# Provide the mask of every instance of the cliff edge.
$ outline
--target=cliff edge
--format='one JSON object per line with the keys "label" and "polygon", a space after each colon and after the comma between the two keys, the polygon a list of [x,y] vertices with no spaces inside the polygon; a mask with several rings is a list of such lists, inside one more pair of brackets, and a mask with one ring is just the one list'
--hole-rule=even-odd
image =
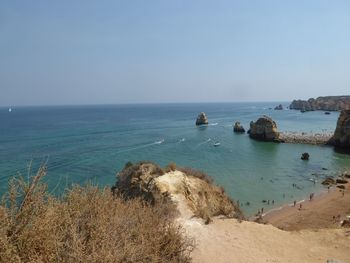
{"label": "cliff edge", "polygon": [[324,96],[326,97],[311,98],[307,100],[293,100],[289,107],[291,109],[299,110],[304,111],[313,111],[317,110],[332,111],[338,111],[348,109],[350,109],[350,96]]}

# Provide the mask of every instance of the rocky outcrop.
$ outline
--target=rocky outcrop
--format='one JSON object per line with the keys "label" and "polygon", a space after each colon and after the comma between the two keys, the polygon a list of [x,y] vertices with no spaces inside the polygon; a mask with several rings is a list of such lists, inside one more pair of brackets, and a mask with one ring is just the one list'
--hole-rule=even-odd
{"label": "rocky outcrop", "polygon": [[203,112],[201,112],[198,116],[196,120],[196,124],[197,126],[200,125],[207,125],[209,123],[208,120],[208,119],[205,113]]}
{"label": "rocky outcrop", "polygon": [[157,165],[151,162],[140,162],[136,164],[127,163],[122,171],[117,174],[117,181],[115,185],[112,189],[115,193],[121,194],[124,198],[128,199],[137,198],[141,198],[144,200],[153,204],[163,198],[156,186],[154,179],[164,174],[164,171]]}
{"label": "rocky outcrop", "polygon": [[140,198],[152,204],[166,202],[171,202],[176,205],[180,213],[191,218],[193,216],[204,219],[207,224],[213,216],[225,216],[231,218],[244,219],[243,214],[237,205],[225,192],[222,188],[215,185],[208,179],[207,175],[192,169],[182,169],[181,171],[176,169],[170,170],[166,173],[160,167],[153,163],[149,162],[142,162],[135,164],[131,164],[125,167],[122,171],[117,174],[117,183],[112,189],[115,194],[120,194],[125,198]]}
{"label": "rocky outcrop", "polygon": [[254,139],[264,141],[269,141],[280,142],[279,138],[279,134],[276,123],[269,117],[268,116],[264,116],[260,118],[255,122],[252,121],[250,124],[249,136]]}
{"label": "rocky outcrop", "polygon": [[342,110],[339,116],[337,123],[336,129],[334,135],[332,139],[332,143],[337,147],[350,149],[350,110]]}
{"label": "rocky outcrop", "polygon": [[241,124],[240,122],[236,122],[234,125],[233,130],[234,132],[239,133],[245,133],[245,129],[244,128]]}
{"label": "rocky outcrop", "polygon": [[339,184],[347,184],[348,182],[348,180],[342,178],[338,178],[337,180],[336,178],[336,183]]}
{"label": "rocky outcrop", "polygon": [[283,106],[280,104],[273,109],[275,110],[283,110]]}
{"label": "rocky outcrop", "polygon": [[311,98],[307,100],[293,100],[289,107],[290,109],[301,110],[302,112],[309,111],[321,110],[328,111],[337,111],[346,109],[350,109],[350,96],[327,96],[325,97]]}
{"label": "rocky outcrop", "polygon": [[301,160],[309,160],[310,156],[309,153],[306,152],[301,155]]}
{"label": "rocky outcrop", "polygon": [[334,178],[332,177],[327,177],[322,183],[322,185],[328,185],[326,186],[331,185],[337,184],[336,183],[336,182]]}

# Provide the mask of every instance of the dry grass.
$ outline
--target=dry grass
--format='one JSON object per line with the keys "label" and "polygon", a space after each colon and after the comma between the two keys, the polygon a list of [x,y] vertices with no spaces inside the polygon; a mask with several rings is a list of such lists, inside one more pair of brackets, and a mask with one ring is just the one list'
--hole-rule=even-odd
{"label": "dry grass", "polygon": [[219,186],[215,185],[213,179],[208,175],[204,172],[191,168],[177,168],[189,177],[194,177],[200,179],[200,183],[194,184],[188,184],[186,180],[183,181],[183,186],[185,198],[189,201],[190,206],[195,216],[199,217],[205,220],[205,223],[210,223],[212,217],[219,216],[225,216],[231,218],[235,218],[241,220],[245,220],[243,213],[240,208],[225,192],[224,188]]}
{"label": "dry grass", "polygon": [[175,171],[177,167],[175,162],[172,162],[168,164],[165,168],[165,172],[167,173],[168,172]]}
{"label": "dry grass", "polygon": [[39,181],[47,173],[43,167],[28,183],[22,179],[17,180],[13,179],[10,183],[8,192],[4,197],[0,209],[0,262],[99,262],[103,263],[114,262],[190,262],[189,254],[193,247],[190,241],[183,237],[181,228],[174,226],[171,220],[166,216],[169,208],[165,205],[150,206],[139,199],[125,200],[118,196],[113,195],[109,189],[102,189],[89,185],[84,187],[76,186],[69,190],[61,197],[54,197],[47,193],[46,186]]}
{"label": "dry grass", "polygon": [[205,181],[210,184],[213,184],[213,179],[208,175],[204,172],[199,170],[188,167],[179,167],[178,170],[186,174],[186,175],[195,177]]}

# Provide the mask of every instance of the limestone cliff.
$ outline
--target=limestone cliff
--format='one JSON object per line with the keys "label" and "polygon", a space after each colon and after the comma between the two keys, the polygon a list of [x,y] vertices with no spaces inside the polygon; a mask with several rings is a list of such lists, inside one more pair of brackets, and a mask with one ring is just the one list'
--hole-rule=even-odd
{"label": "limestone cliff", "polygon": [[243,215],[237,204],[225,193],[224,189],[213,184],[211,180],[203,173],[194,169],[186,168],[172,169],[165,173],[160,167],[153,163],[149,162],[138,162],[140,163],[127,165],[122,171],[117,174],[117,182],[113,190],[115,193],[120,194],[127,199],[132,198],[140,198],[153,204],[161,202],[166,202],[170,201],[175,203],[178,207],[180,213],[185,214],[189,219],[193,216],[204,219],[207,223],[215,216],[224,216],[230,218],[234,218],[243,219]]}
{"label": "limestone cliff", "polygon": [[337,126],[332,140],[335,146],[337,147],[346,148],[350,149],[350,110],[342,110],[340,114],[337,122]]}
{"label": "limestone cliff", "polygon": [[350,109],[350,96],[324,96],[326,97],[311,98],[307,100],[293,100],[289,107],[291,109],[299,110],[304,111],[312,111],[316,110],[333,111],[337,111],[346,109]]}
{"label": "limestone cliff", "polygon": [[260,118],[255,122],[252,121],[250,124],[250,128],[249,133],[250,137],[257,140],[268,141],[279,141],[279,137],[280,135],[278,131],[276,123],[269,117],[268,116],[264,116]]}
{"label": "limestone cliff", "polygon": [[196,120],[196,124],[197,126],[200,125],[207,125],[209,123],[208,120],[208,119],[205,113],[203,112],[201,112],[198,116]]}

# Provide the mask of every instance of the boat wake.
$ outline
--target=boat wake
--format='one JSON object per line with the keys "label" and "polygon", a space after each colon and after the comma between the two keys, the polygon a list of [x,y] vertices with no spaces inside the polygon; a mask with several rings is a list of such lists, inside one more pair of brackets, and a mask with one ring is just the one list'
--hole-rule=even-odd
{"label": "boat wake", "polygon": [[207,140],[203,142],[198,144],[197,147],[201,146],[202,145],[210,142],[211,140],[211,138],[207,139]]}

